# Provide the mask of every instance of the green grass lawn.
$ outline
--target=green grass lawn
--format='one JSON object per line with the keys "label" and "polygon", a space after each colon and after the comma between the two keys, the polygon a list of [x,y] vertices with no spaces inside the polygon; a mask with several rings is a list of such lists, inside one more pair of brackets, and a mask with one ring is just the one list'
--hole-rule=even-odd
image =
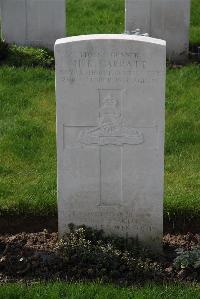
{"label": "green grass lawn", "polygon": [[191,11],[190,34],[190,43],[193,44],[200,44],[200,1],[198,0],[192,0]]}
{"label": "green grass lawn", "polygon": [[67,0],[66,4],[67,10],[67,35],[93,34],[96,33],[120,33],[124,32],[124,0]]}
{"label": "green grass lawn", "polygon": [[[56,151],[55,118],[54,70],[40,67],[15,67],[23,65],[37,65],[39,59],[41,65],[52,65],[51,56],[47,58],[44,50],[38,50],[14,48],[4,66],[0,66],[0,215],[15,214],[57,215],[56,190]],[[200,98],[200,65],[192,64],[179,69],[168,69],[167,74],[166,99],[166,133],[165,156],[165,191],[164,202],[165,216],[182,215],[189,217],[200,214]],[[30,286],[23,284],[8,284],[0,286],[0,299],[32,299],[41,298],[56,299],[60,298],[75,299],[81,298],[90,299],[108,299],[112,298],[127,299],[137,298],[146,299],[164,298],[200,299],[200,287],[196,285],[153,285],[140,288],[118,288],[110,285],[92,284],[71,284],[57,283],[43,284],[37,283]],[[67,0],[68,16],[68,34],[72,35],[96,33],[119,33],[124,31],[124,0]],[[190,42],[194,44],[200,44],[200,0],[192,0],[192,9],[190,33]]]}
{"label": "green grass lawn", "polygon": [[[70,35],[88,34],[95,33],[120,33],[124,32],[124,6],[125,0],[67,0],[67,34]],[[200,44],[200,0],[192,0],[191,11],[190,41],[191,44]]]}
{"label": "green grass lawn", "polygon": [[[17,213],[56,214],[56,158],[55,113],[54,71],[41,68],[15,68],[4,66],[0,68],[0,89],[1,113],[0,157],[1,161],[0,208],[0,213],[13,212]],[[179,69],[168,70],[167,77],[166,118],[165,174],[165,212],[175,213],[200,214],[200,202],[199,198],[200,180],[200,102],[199,98],[200,92],[200,67],[196,65],[189,65]]]}
{"label": "green grass lawn", "polygon": [[[38,60],[44,66],[52,64],[51,56],[46,55],[44,51],[39,49],[33,50],[28,48],[12,47],[12,53],[5,62],[5,65],[0,67],[0,193],[0,214],[12,213],[45,215],[49,214],[56,215],[56,155],[54,73],[53,69],[34,67],[15,67],[22,65],[37,65]],[[200,65],[191,64],[179,69],[169,69],[167,73],[166,122],[165,169],[165,197],[164,201],[165,215],[198,215],[200,211],[200,197],[199,193],[200,187],[200,107]],[[70,35],[100,32],[123,32],[123,15],[123,0],[68,0],[68,22]],[[192,6],[191,29],[193,42],[200,41],[200,0],[192,0]]]}
{"label": "green grass lawn", "polygon": [[180,69],[168,70],[167,74],[166,97],[166,127],[165,150],[165,212],[170,212],[170,214],[183,214],[186,210],[188,215],[190,214],[200,213],[200,129],[200,65],[189,65]]}
{"label": "green grass lawn", "polygon": [[55,132],[55,106],[54,83],[54,72],[52,71],[40,68],[29,68],[29,69],[1,67],[0,72],[0,100],[1,104],[0,125],[1,130],[0,139],[0,171],[1,175],[0,194],[0,212],[7,212],[17,211],[21,213],[26,213],[31,212],[41,214],[56,213],[56,155]]}
{"label": "green grass lawn", "polygon": [[158,286],[152,285],[141,288],[123,288],[115,287],[111,285],[91,284],[83,284],[79,283],[75,284],[60,283],[40,284],[38,283],[31,286],[26,286],[23,284],[8,284],[0,286],[0,298],[3,299],[45,299],[103,299],[156,299],[154,298],[161,299],[200,299],[200,287],[196,285],[190,286],[181,284],[181,285],[163,285]]}

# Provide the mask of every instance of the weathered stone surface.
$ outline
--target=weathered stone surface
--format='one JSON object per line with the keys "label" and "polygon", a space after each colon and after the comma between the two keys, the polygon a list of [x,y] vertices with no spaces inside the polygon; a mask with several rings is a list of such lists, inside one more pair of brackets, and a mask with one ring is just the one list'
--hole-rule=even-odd
{"label": "weathered stone surface", "polygon": [[83,224],[104,230],[108,234],[112,233],[126,237],[136,237],[155,248],[160,248],[162,238],[163,200],[164,110],[165,88],[165,70],[166,50],[165,41],[140,36],[118,35],[92,35],[88,36],[73,37],[57,40],[55,47],[56,69],[57,125],[58,173],[58,197],[59,231],[61,235],[66,231],[69,223],[79,225]]}
{"label": "weathered stone surface", "polygon": [[140,28],[143,33],[148,32],[150,36],[156,38],[160,38],[166,40],[167,44],[167,55],[168,59],[177,62],[183,62],[187,60],[189,44],[189,35],[190,13],[190,0],[126,0],[126,31],[132,31],[136,29],[136,28]]}
{"label": "weathered stone surface", "polygon": [[52,50],[56,39],[60,38],[65,37],[65,28],[66,24],[65,9],[65,0],[1,0],[2,30],[3,38],[9,43],[14,43],[18,45],[22,45],[46,47]]}

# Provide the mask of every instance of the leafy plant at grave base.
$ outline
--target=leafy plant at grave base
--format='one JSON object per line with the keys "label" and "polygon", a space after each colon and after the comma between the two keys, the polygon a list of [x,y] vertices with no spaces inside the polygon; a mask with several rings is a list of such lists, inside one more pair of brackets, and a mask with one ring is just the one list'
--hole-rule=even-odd
{"label": "leafy plant at grave base", "polygon": [[23,66],[24,67],[34,67],[39,66],[47,68],[53,68],[55,64],[54,59],[53,53],[47,49],[43,49],[35,48],[20,46],[13,45],[9,47],[9,49],[8,54],[5,61],[5,64],[12,66],[19,67]]}
{"label": "leafy plant at grave base", "polygon": [[181,269],[196,269],[199,273],[200,276],[200,248],[196,248],[189,251],[185,251],[182,249],[178,249],[177,252],[178,255],[174,261],[174,265],[176,269],[180,270]]}
{"label": "leafy plant at grave base", "polygon": [[67,276],[76,279],[100,279],[105,282],[112,281],[119,281],[123,282],[136,281],[143,281],[145,276],[146,279],[155,279],[159,277],[161,270],[159,264],[154,262],[153,259],[147,251],[141,247],[137,240],[131,239],[126,242],[123,238],[111,237],[106,237],[102,231],[94,230],[84,226],[75,227],[73,224],[69,225],[70,232],[66,234],[62,240],[61,240],[57,249],[59,255],[64,259]]}
{"label": "leafy plant at grave base", "polygon": [[8,52],[9,48],[8,44],[0,38],[0,62],[8,56]]}

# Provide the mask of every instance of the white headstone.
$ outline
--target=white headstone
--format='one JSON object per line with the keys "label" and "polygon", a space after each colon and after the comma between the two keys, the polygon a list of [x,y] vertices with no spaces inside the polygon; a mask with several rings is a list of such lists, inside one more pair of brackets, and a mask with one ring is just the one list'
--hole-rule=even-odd
{"label": "white headstone", "polygon": [[22,45],[42,47],[46,47],[52,50],[56,39],[60,38],[65,37],[66,18],[65,5],[65,0],[1,0],[2,28],[2,34],[4,39],[9,43],[14,43],[18,45]]}
{"label": "white headstone", "polygon": [[58,183],[58,198],[59,232],[62,236],[67,230],[68,224],[85,225],[103,230],[108,234],[112,233],[126,237],[136,237],[150,246],[160,248],[162,236],[163,206],[163,183],[164,129],[165,79],[166,48],[165,41],[140,36],[120,35],[94,35],[73,37],[57,40],[55,46],[56,72],[57,122]]}
{"label": "white headstone", "polygon": [[150,36],[156,38],[160,38],[166,40],[167,44],[167,57],[172,61],[179,62],[183,62],[187,60],[189,45],[189,36],[190,14],[190,0],[126,0],[126,31],[133,31],[138,28],[144,33],[148,32]]}

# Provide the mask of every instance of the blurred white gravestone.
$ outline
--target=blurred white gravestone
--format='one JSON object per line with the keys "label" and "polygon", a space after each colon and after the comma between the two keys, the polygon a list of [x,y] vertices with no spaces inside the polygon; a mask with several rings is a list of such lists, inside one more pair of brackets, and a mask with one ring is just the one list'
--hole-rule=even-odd
{"label": "blurred white gravestone", "polygon": [[189,45],[189,36],[190,14],[190,0],[126,0],[125,8],[126,14],[126,22],[125,20],[126,31],[133,31],[138,28],[143,32],[148,32],[150,36],[156,38],[160,38],[166,40],[167,44],[167,56],[171,61],[178,62],[183,62],[187,60]]}
{"label": "blurred white gravestone", "polygon": [[57,122],[58,185],[59,234],[63,235],[68,229],[68,224],[85,225],[99,229],[103,229],[108,235],[112,233],[125,237],[137,237],[141,241],[155,248],[161,249],[163,222],[163,177],[164,135],[165,76],[166,48],[165,41],[140,36],[120,35],[111,35],[107,34],[73,37],[57,40],[55,46],[56,72]]}
{"label": "blurred white gravestone", "polygon": [[54,46],[56,39],[61,38],[66,36],[65,31],[66,23],[65,0],[1,0],[2,30],[2,34],[4,39],[9,43],[14,43],[18,45],[23,45],[41,47],[46,47],[52,50]]}

